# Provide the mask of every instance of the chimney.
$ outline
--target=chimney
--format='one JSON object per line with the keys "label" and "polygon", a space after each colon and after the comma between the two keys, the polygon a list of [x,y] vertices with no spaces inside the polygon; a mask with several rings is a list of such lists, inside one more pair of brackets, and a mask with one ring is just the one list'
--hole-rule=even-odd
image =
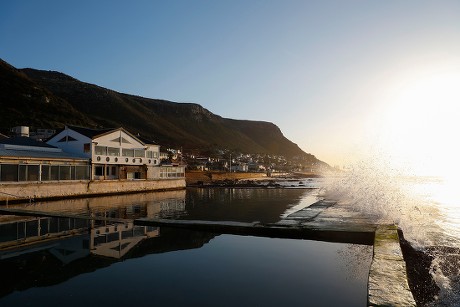
{"label": "chimney", "polygon": [[11,129],[11,132],[13,132],[15,136],[28,137],[29,137],[29,127],[27,126],[16,126]]}

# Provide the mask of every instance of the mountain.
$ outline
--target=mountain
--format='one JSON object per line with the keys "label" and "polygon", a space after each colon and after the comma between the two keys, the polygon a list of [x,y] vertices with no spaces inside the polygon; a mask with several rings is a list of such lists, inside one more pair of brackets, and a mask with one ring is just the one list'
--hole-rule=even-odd
{"label": "mountain", "polygon": [[33,128],[59,128],[69,124],[93,128],[112,128],[121,126],[133,133],[155,141],[164,146],[181,147],[185,150],[229,149],[246,153],[255,153],[284,155],[288,157],[300,156],[312,162],[318,161],[313,155],[305,153],[297,145],[286,138],[278,127],[271,122],[227,119],[212,113],[198,104],[190,103],[180,103],[125,94],[83,82],[59,72],[30,69],[17,69],[0,59],[0,102],[2,111],[0,117],[2,130],[19,125],[27,125]]}

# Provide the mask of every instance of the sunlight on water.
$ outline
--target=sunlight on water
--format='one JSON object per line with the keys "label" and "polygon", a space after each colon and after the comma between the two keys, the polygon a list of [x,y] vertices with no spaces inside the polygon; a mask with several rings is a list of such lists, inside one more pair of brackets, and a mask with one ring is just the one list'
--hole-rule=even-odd
{"label": "sunlight on water", "polygon": [[403,230],[404,236],[414,247],[434,257],[431,267],[431,273],[440,290],[436,300],[428,306],[460,306],[460,280],[459,276],[460,254],[460,201],[459,179],[451,175],[434,177],[414,176],[413,172],[403,171],[380,159],[363,160],[348,167],[347,171],[339,175],[332,176],[326,184],[322,194],[325,198],[336,200],[342,205],[347,206],[366,215],[375,222],[382,223],[395,223]]}

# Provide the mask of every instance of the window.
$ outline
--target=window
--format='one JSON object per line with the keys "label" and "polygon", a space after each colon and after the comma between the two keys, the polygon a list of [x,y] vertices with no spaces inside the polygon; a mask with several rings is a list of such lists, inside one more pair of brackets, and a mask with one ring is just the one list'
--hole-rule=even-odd
{"label": "window", "polygon": [[104,168],[101,166],[96,166],[95,169],[95,175],[98,176],[103,176],[104,174]]}
{"label": "window", "polygon": [[73,141],[77,141],[76,139],[70,136],[66,136],[64,137],[57,142],[64,142]]}
{"label": "window", "polygon": [[134,156],[137,157],[145,157],[145,153],[144,149],[134,149]]}
{"label": "window", "polygon": [[18,181],[18,165],[8,164],[3,164],[1,165],[0,166],[0,173],[1,171],[0,177],[1,181]]}
{"label": "window", "polygon": [[70,166],[65,165],[61,165],[60,167],[59,165],[59,180],[71,180],[71,170]]}
{"label": "window", "polygon": [[83,145],[83,149],[84,153],[89,153],[90,151],[90,143],[86,143]]}
{"label": "window", "polygon": [[84,165],[82,166],[75,166],[75,179],[78,180],[88,180],[89,178],[89,166]]}
{"label": "window", "polygon": [[18,171],[19,175],[18,180],[21,181],[26,181],[27,171],[27,166],[25,165],[19,165],[19,173]]}
{"label": "window", "polygon": [[39,172],[40,166],[38,165],[27,165],[27,178],[26,176],[27,181],[39,181]]}
{"label": "window", "polygon": [[103,146],[95,146],[95,154],[98,155],[107,155],[107,147]]}
{"label": "window", "polygon": [[122,149],[122,155],[128,157],[134,157],[134,150],[132,149]]}
{"label": "window", "polygon": [[107,151],[108,155],[111,156],[119,156],[120,154],[120,150],[119,148],[109,147],[108,146]]}
{"label": "window", "polygon": [[41,180],[44,181],[49,181],[50,179],[50,169],[51,169],[49,165],[42,165],[41,168]]}
{"label": "window", "polygon": [[59,166],[57,165],[52,165],[51,167],[50,165],[51,171],[51,175],[50,180],[59,180]]}

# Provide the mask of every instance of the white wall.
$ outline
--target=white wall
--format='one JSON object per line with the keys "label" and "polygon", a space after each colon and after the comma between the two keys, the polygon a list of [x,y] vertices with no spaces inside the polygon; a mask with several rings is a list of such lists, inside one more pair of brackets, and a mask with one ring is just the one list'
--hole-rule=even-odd
{"label": "white wall", "polygon": [[[92,157],[91,156],[90,152],[86,153],[84,151],[84,144],[91,143],[91,139],[72,130],[66,128],[51,139],[47,143],[47,144],[61,148],[65,152],[76,154],[82,157],[88,158]],[[69,136],[75,139],[75,141],[58,142],[62,139],[67,136]]]}

